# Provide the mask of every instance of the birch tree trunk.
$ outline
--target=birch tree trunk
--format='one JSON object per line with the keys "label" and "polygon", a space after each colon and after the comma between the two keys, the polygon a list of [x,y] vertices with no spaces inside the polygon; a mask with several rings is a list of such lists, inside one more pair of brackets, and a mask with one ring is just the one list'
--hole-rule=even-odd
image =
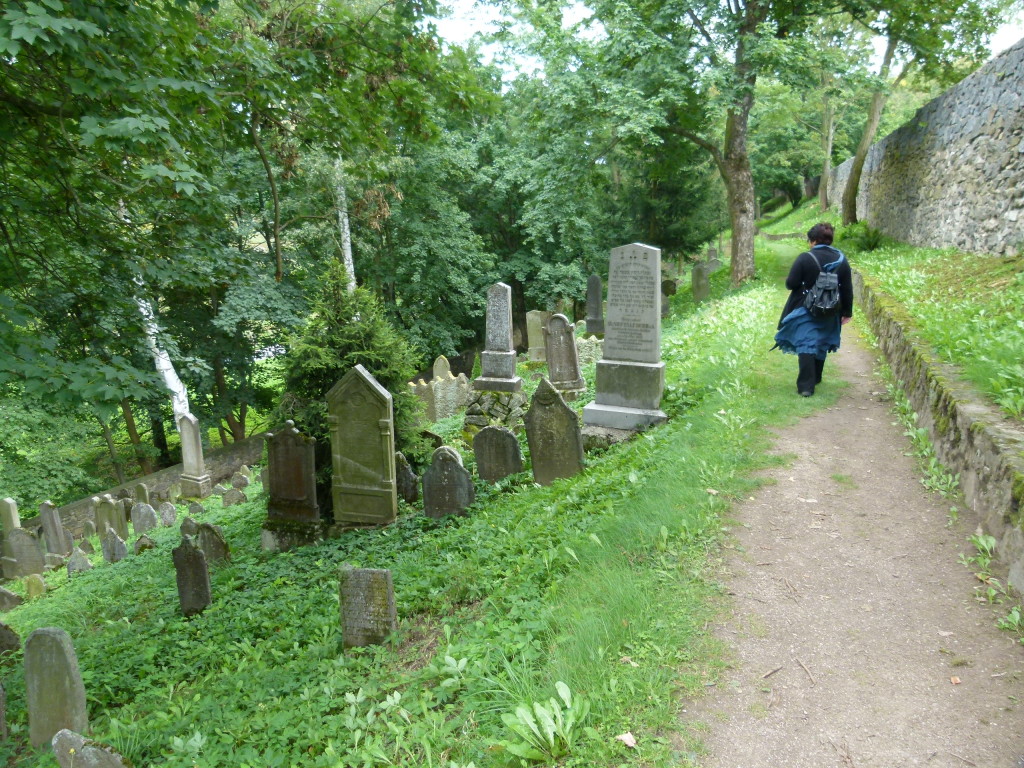
{"label": "birch tree trunk", "polygon": [[356,280],[355,276],[347,195],[345,183],[342,158],[338,157],[335,164],[335,192],[338,221],[338,226],[341,242],[343,262],[348,280],[348,289],[349,293],[355,292]]}

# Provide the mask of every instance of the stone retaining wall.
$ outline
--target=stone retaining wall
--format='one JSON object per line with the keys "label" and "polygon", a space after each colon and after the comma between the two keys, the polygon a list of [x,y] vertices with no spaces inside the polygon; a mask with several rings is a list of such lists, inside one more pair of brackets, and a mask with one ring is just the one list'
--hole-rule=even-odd
{"label": "stone retaining wall", "polygon": [[984,531],[997,539],[997,555],[1009,570],[1009,583],[1019,592],[1024,592],[1024,532],[1022,528],[1022,505],[1024,501],[1024,433],[959,378],[956,370],[938,359],[927,344],[915,337],[911,320],[902,307],[861,274],[854,273],[855,293],[890,367],[902,385],[919,418],[919,425],[928,429],[939,461],[960,476],[961,491]]}
{"label": "stone retaining wall", "polygon": [[[1024,39],[920,109],[913,119],[871,147],[865,163],[857,200],[858,218],[898,240],[922,247],[955,247],[972,253],[1013,254],[1024,248]],[[833,208],[839,207],[852,163],[852,158],[833,170],[829,182],[829,196]]]}

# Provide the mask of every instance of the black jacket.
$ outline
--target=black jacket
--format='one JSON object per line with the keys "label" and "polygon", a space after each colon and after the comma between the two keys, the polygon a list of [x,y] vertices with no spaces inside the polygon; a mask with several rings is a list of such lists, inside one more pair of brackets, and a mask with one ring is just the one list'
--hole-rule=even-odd
{"label": "black jacket", "polygon": [[[791,292],[780,317],[779,328],[783,318],[795,309],[800,306],[807,291],[813,285],[820,271],[815,255],[822,266],[829,264],[837,260],[842,254],[839,250],[827,245],[817,245],[813,247],[814,256],[809,252],[803,252],[796,258],[786,279],[786,286]],[[838,275],[841,304],[841,317],[853,317],[853,297],[852,274],[848,259],[844,257],[842,262],[834,271]]]}

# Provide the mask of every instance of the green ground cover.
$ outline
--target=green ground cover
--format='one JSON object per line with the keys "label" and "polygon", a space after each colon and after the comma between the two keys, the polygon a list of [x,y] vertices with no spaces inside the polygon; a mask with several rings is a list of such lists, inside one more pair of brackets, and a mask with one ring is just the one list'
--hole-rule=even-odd
{"label": "green ground cover", "polygon": [[[524,474],[478,490],[478,500],[468,517],[435,522],[404,506],[397,523],[284,554],[266,555],[258,544],[266,498],[256,492],[249,503],[224,510],[211,498],[205,519],[223,526],[234,561],[212,571],[214,605],[189,621],[179,615],[170,549],[176,544],[177,529],[155,531],[157,548],[113,565],[103,563],[70,581],[62,570],[47,575],[51,592],[6,614],[5,620],[24,637],[35,627],[60,626],[71,634],[81,663],[95,739],[111,744],[140,766],[504,766],[558,761],[563,766],[691,764],[702,747],[678,732],[681,701],[713,682],[726,659],[705,628],[723,601],[714,566],[732,502],[755,486],[748,472],[780,459],[767,456],[771,428],[831,403],[842,385],[828,381],[812,400],[794,396],[795,360],[768,351],[784,292],[778,286],[791,257],[764,252],[758,281],[730,293],[725,269],[714,276],[716,300],[696,309],[685,294],[676,297],[663,337],[669,424],[588,460],[584,475],[539,488]],[[393,570],[402,629],[388,646],[341,652],[338,624],[338,570],[342,563]],[[1,660],[13,738],[0,748],[7,765],[56,765],[50,756],[28,750],[20,653]],[[638,739],[635,749],[614,738],[628,731]]]}
{"label": "green ground cover", "polygon": [[876,285],[899,302],[913,321],[915,334],[932,346],[938,357],[961,368],[964,377],[1011,418],[1024,420],[1024,299],[1024,255],[1005,257],[964,253],[953,249],[919,248],[882,239],[880,247],[864,251],[866,228],[862,225],[843,229],[832,211],[822,214],[812,201],[763,225],[767,232],[805,232],[815,221],[824,220],[837,225],[837,245],[849,254],[853,267],[874,280]]}

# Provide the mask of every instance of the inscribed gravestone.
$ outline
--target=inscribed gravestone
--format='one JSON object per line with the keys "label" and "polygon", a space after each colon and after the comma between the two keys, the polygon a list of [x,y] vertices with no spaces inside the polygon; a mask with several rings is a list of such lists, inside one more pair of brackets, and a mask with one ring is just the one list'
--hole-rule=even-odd
{"label": "inscribed gravestone", "polygon": [[208,564],[203,550],[198,547],[191,536],[184,536],[180,545],[171,551],[176,574],[176,581],[182,614],[187,617],[200,613],[212,602]]}
{"label": "inscribed gravestone", "polygon": [[419,499],[419,480],[405,456],[400,452],[396,452],[396,474],[397,494],[401,498],[408,504],[413,504]]}
{"label": "inscribed gravestone", "polygon": [[473,449],[476,460],[478,475],[487,482],[494,483],[510,475],[523,471],[523,458],[518,439],[512,431],[503,427],[487,426],[473,437]]}
{"label": "inscribed gravestone", "polygon": [[58,628],[41,628],[32,632],[25,641],[24,667],[30,743],[36,748],[48,745],[58,731],[65,728],[81,732],[89,731],[85,692],[74,648],[67,632]]}
{"label": "inscribed gravestone", "polygon": [[102,553],[105,561],[109,563],[114,563],[124,559],[128,553],[125,541],[113,530],[108,528],[106,535],[103,536],[101,543]]}
{"label": "inscribed gravestone", "polygon": [[697,305],[708,299],[710,295],[710,268],[708,264],[699,262],[694,264],[691,270],[691,287],[693,299]]}
{"label": "inscribed gravestone", "polygon": [[[186,413],[178,416],[176,421],[181,441],[183,471],[180,480],[180,493],[186,496],[202,498],[211,494],[212,481],[206,470],[203,454],[201,434],[201,430],[197,419],[192,414]],[[172,495],[172,489],[168,488],[168,498],[173,501],[176,497]]]}
{"label": "inscribed gravestone", "polygon": [[315,439],[300,434],[292,421],[286,421],[284,430],[266,435],[269,472],[269,481],[267,511],[269,519],[317,525],[321,519],[316,493],[315,464]]}
{"label": "inscribed gravestone", "polygon": [[45,567],[45,559],[37,536],[31,532],[21,528],[16,528],[6,534],[4,545],[3,569],[5,577],[11,579],[19,578],[32,574],[42,573]]}
{"label": "inscribed gravestone", "polygon": [[67,563],[67,572],[69,577],[75,574],[90,570],[94,567],[86,554],[80,547],[76,547],[69,559]]}
{"label": "inscribed gravestone", "polygon": [[596,366],[596,400],[583,408],[584,424],[620,429],[639,429],[663,422],[668,418],[659,408],[664,386],[664,364],[660,358],[660,250],[641,244],[633,244],[612,249],[609,265],[608,302],[603,358]]}
{"label": "inscribed gravestone", "polygon": [[230,549],[220,526],[213,525],[209,523],[200,523],[195,537],[197,545],[205,553],[207,564],[230,562]]}
{"label": "inscribed gravestone", "polygon": [[535,392],[525,419],[527,437],[535,481],[542,485],[550,485],[555,479],[571,477],[582,471],[584,464],[583,442],[577,415],[564,401],[548,380],[543,379]]}
{"label": "inscribed gravestone", "polygon": [[[158,512],[162,526],[167,527],[173,526],[177,519],[177,509],[175,505],[169,502],[163,502],[159,505]],[[192,511],[192,503],[189,506],[190,514]]]}
{"label": "inscribed gravestone", "polygon": [[185,517],[180,527],[180,532],[182,536],[195,536],[198,532],[198,524],[195,520],[188,516]]}
{"label": "inscribed gravestone", "polygon": [[87,741],[83,736],[68,729],[62,729],[53,738],[51,742],[52,749],[61,768],[127,768],[131,764],[125,762],[124,758],[109,747],[92,741]]}
{"label": "inscribed gravestone", "polygon": [[331,436],[333,477],[332,482],[333,511],[336,524],[386,524],[394,521],[397,514],[397,498],[392,397],[363,366],[358,365],[344,376],[327,394],[329,427]]}
{"label": "inscribed gravestone", "polygon": [[463,467],[460,453],[447,446],[442,446],[434,451],[430,467],[425,471],[422,479],[424,512],[429,517],[437,519],[450,514],[459,515],[464,514],[475,498],[475,490],[470,473]]}
{"label": "inscribed gravestone", "polygon": [[44,501],[39,507],[39,516],[42,523],[47,552],[64,556],[70,553],[73,542],[65,537],[65,530],[56,506],[51,501]]}
{"label": "inscribed gravestone", "polygon": [[340,620],[344,648],[349,648],[381,643],[397,629],[397,616],[392,575],[389,570],[357,568],[341,566],[339,591],[340,599]]}
{"label": "inscribed gravestone", "polygon": [[133,496],[136,503],[141,503],[150,504],[150,492],[148,486],[143,483],[139,483],[134,486]]}
{"label": "inscribed gravestone", "polygon": [[586,308],[586,333],[600,336],[605,333],[605,325],[603,309],[603,287],[601,277],[595,273],[588,277],[587,285]]}
{"label": "inscribed gravestone", "polygon": [[147,503],[136,503],[132,508],[131,515],[133,526],[136,534],[140,535],[159,526],[160,522],[153,507]]}
{"label": "inscribed gravestone", "polygon": [[481,376],[473,382],[474,391],[519,392],[522,387],[522,379],[515,374],[516,354],[513,347],[512,332],[511,289],[508,285],[500,282],[491,286],[488,290],[486,316],[486,347],[481,356]]}
{"label": "inscribed gravestone", "polygon": [[551,317],[544,331],[550,382],[560,392],[578,393],[585,389],[585,383],[581,373],[575,337],[575,325],[569,322],[567,317],[559,313]]}
{"label": "inscribed gravestone", "polygon": [[545,328],[553,315],[551,311],[531,310],[526,313],[528,344],[528,359],[532,362],[546,362],[547,354],[545,338]]}

